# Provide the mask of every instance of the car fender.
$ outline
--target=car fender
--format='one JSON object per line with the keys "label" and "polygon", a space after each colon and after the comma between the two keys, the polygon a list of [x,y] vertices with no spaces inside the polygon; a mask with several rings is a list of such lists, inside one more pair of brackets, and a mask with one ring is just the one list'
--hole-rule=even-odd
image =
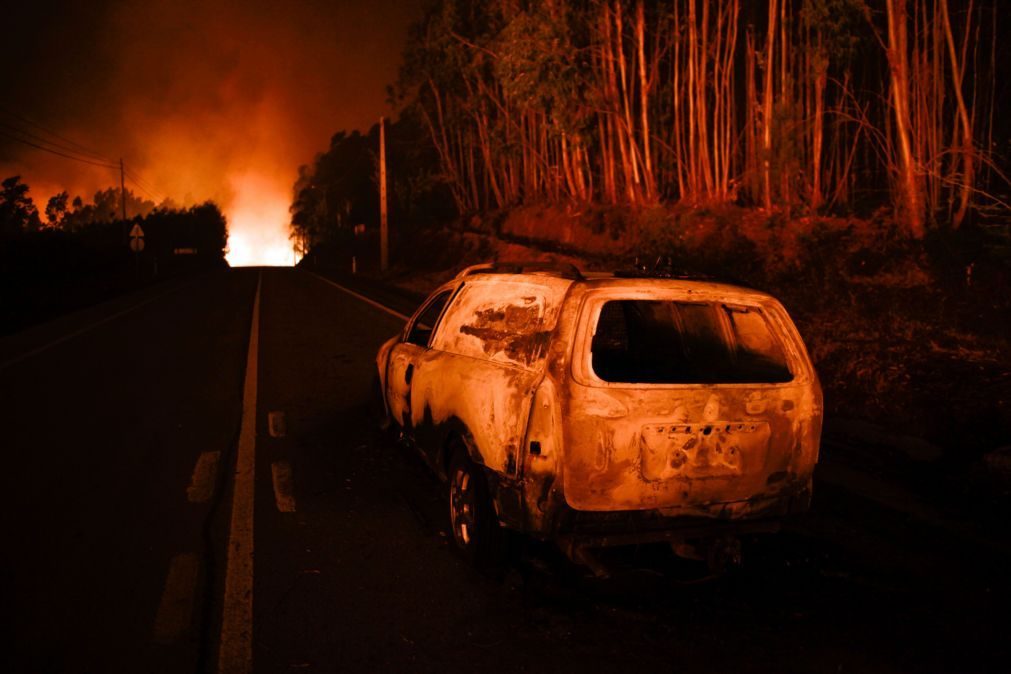
{"label": "car fender", "polygon": [[387,397],[387,377],[389,358],[393,348],[400,340],[400,336],[398,335],[389,339],[381,345],[377,353],[376,359],[377,373],[379,378],[382,397],[388,413],[389,409],[389,405]]}

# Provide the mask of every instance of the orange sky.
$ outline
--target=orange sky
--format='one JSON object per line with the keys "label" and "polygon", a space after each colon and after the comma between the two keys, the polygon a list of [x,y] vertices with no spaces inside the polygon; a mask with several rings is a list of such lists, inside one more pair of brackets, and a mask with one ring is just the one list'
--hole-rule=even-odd
{"label": "orange sky", "polygon": [[[95,3],[86,12],[65,1],[67,13],[25,9],[21,23],[35,31],[0,54],[21,60],[19,96],[0,99],[0,108],[24,116],[113,159],[124,158],[128,170],[136,173],[159,195],[187,204],[212,199],[220,203],[230,220],[230,263],[291,264],[293,257],[288,235],[288,208],[298,167],[326,148],[331,135],[340,129],[366,129],[382,115],[389,115],[385,87],[394,81],[408,24],[420,10],[420,1],[322,2],[281,3],[260,1],[207,3],[173,0],[154,0],[143,3],[109,0]],[[41,210],[48,196],[65,188],[88,199],[97,189],[118,184],[118,172],[77,163],[0,139],[0,176],[21,174]]]}

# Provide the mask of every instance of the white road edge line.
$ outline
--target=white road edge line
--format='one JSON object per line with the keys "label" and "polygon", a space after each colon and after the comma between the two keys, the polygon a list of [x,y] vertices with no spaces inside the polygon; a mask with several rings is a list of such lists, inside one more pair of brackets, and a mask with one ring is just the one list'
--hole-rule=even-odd
{"label": "white road edge line", "polygon": [[0,363],[0,370],[28,359],[83,334],[132,312],[165,296],[177,291],[186,284],[183,284],[170,289],[103,318],[82,328],[62,336],[50,342],[40,346]]}
{"label": "white road edge line", "polygon": [[217,671],[221,674],[247,674],[252,671],[254,542],[254,507],[258,340],[262,271],[258,275],[252,315],[244,383],[242,413],[238,443],[229,536]]}
{"label": "white road edge line", "polygon": [[288,461],[283,460],[272,463],[272,478],[276,505],[279,512],[287,513],[296,512],[296,502],[294,494],[293,473]]}
{"label": "white road edge line", "polygon": [[308,274],[315,277],[320,280],[331,285],[352,296],[372,306],[398,318],[406,322],[411,318],[361,294],[347,288],[316,273],[307,271]]}
{"label": "white road edge line", "polygon": [[169,644],[174,642],[188,630],[191,624],[199,570],[199,559],[195,553],[181,553],[172,558],[154,624],[154,641],[160,644]]}

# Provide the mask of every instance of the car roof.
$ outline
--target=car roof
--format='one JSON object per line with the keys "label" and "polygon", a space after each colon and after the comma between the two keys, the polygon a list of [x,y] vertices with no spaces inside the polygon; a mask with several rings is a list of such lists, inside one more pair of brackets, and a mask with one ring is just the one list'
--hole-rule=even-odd
{"label": "car roof", "polygon": [[655,289],[659,291],[679,290],[687,292],[702,292],[760,298],[771,298],[769,294],[740,284],[704,278],[676,278],[633,276],[627,276],[610,273],[591,273],[586,274],[585,282],[587,286],[595,289],[602,288]]}
{"label": "car roof", "polygon": [[[454,280],[464,279],[467,283],[498,284],[505,282],[517,282],[541,284],[549,286],[583,284],[589,289],[602,289],[606,288],[669,291],[697,292],[706,294],[734,296],[743,299],[761,299],[772,298],[769,294],[742,285],[703,278],[676,278],[641,276],[610,272],[580,272],[573,267],[563,269],[561,273],[549,267],[514,270],[513,266],[497,269],[483,265],[466,268]],[[579,274],[577,278],[572,278],[569,268]]]}

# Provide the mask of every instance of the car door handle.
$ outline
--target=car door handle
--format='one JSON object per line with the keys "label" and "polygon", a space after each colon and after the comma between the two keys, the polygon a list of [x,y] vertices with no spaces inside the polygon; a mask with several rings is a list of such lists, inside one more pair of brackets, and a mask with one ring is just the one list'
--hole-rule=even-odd
{"label": "car door handle", "polygon": [[414,364],[408,364],[408,365],[405,371],[405,383],[410,384],[413,377],[414,369]]}

